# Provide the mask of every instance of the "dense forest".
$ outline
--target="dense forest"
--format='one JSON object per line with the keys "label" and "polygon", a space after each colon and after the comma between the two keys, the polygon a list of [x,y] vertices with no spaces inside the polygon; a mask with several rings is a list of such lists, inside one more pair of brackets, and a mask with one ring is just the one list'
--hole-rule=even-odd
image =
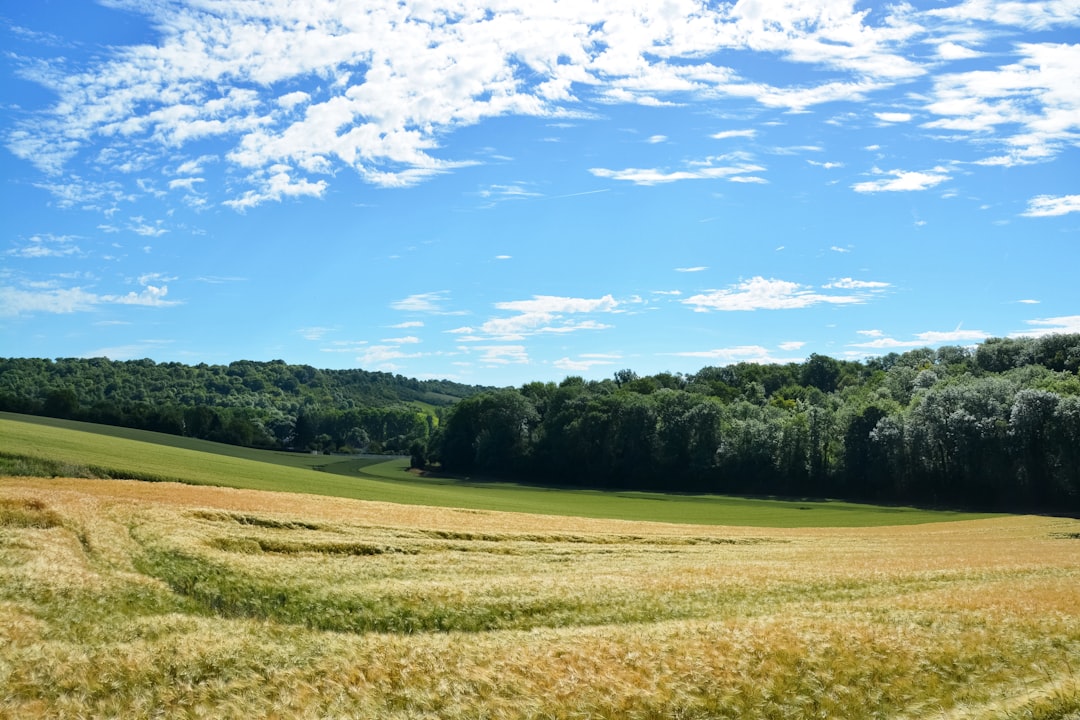
{"label": "dense forest", "polygon": [[896,353],[859,362],[814,355],[801,364],[709,366],[692,375],[664,373],[642,377],[627,369],[599,382],[570,376],[559,383],[531,382],[519,388],[493,389],[355,370],[323,370],[280,362],[235,362],[226,366],[95,359],[0,359],[0,410],[123,425],[250,446],[308,451],[409,453],[414,465],[450,472],[565,486],[815,497],[1012,510],[1080,512],[1080,335],[1049,335],[1037,338],[996,338],[972,348],[953,346]]}
{"label": "dense forest", "polygon": [[407,452],[417,442],[425,444],[435,423],[437,409],[486,389],[447,381],[421,381],[387,373],[352,370],[320,370],[304,365],[290,365],[280,361],[260,362],[240,361],[225,365],[157,363],[151,360],[115,361],[104,359],[10,359],[0,359],[0,410],[138,428],[252,447],[326,451]]}
{"label": "dense forest", "polygon": [[800,364],[708,367],[695,374],[640,377],[626,369],[599,383],[571,376],[559,384],[539,383],[475,395],[454,405],[429,443],[430,456],[413,461],[438,461],[445,470],[564,485],[696,492],[828,497],[1007,510],[1078,511],[1080,501],[1080,335],[1051,335],[1035,339],[991,339],[973,349],[955,346],[916,350],[853,363],[815,354]]}

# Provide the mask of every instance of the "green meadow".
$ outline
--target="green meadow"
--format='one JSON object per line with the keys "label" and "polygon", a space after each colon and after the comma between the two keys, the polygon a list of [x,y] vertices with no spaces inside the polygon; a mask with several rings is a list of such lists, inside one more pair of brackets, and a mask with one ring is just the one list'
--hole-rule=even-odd
{"label": "green meadow", "polygon": [[329,456],[249,449],[133,429],[0,413],[0,455],[51,462],[70,469],[62,474],[177,482],[257,490],[290,492],[417,505],[644,521],[770,527],[862,527],[915,524],[984,517],[990,515],[899,507],[885,507],[833,501],[779,499],[545,488],[478,479],[426,477],[408,471],[408,458]]}

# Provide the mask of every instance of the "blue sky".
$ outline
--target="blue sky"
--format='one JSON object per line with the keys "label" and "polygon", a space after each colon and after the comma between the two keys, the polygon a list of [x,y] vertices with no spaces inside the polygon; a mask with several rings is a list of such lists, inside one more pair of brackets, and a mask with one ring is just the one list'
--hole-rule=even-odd
{"label": "blue sky", "polygon": [[813,352],[854,360],[917,347],[976,343],[987,337],[1080,330],[1080,1],[1011,2],[978,0],[886,4],[820,0],[719,3],[643,0],[340,1],[334,0],[44,0],[1,7],[0,137],[4,219],[0,241],[0,355],[223,363],[267,359],[505,386],[577,375],[601,379],[622,368],[691,373],[710,364],[801,361]]}

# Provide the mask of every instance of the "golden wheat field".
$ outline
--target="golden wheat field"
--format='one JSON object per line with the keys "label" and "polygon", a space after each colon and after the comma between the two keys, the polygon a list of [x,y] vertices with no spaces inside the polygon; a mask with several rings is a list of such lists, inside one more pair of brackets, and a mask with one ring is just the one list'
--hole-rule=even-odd
{"label": "golden wheat field", "polygon": [[463,718],[1080,718],[1080,521],[1018,517],[875,529],[771,529],[658,524],[418,507],[287,494],[121,481],[8,478],[0,481],[0,717]]}

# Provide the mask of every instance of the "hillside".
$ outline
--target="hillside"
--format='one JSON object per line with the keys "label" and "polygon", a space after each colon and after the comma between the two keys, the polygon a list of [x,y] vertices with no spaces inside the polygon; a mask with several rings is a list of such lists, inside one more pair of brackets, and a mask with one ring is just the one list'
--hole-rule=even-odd
{"label": "hillside", "polygon": [[358,370],[322,370],[306,365],[291,365],[278,360],[267,362],[239,361],[224,365],[157,363],[151,360],[113,361],[103,358],[81,359],[0,358],[0,410],[133,427],[248,446],[312,449],[330,442],[312,429],[312,418],[335,413],[345,427],[333,445],[374,451],[407,449],[409,442],[428,434],[429,417],[435,410],[486,389],[443,380],[417,380],[387,373]]}

